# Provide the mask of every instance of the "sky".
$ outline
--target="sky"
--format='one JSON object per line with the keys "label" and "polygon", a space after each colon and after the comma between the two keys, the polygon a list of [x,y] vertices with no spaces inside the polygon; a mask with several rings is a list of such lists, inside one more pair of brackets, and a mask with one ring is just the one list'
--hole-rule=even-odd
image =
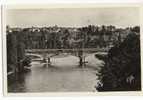
{"label": "sky", "polygon": [[10,26],[11,27],[33,27],[31,26],[40,27],[52,26],[57,25],[61,27],[80,27],[90,25],[113,25],[117,27],[127,27],[132,26],[139,25],[139,8],[131,7],[125,7],[117,8],[119,7],[116,7],[112,8],[55,8],[47,9],[49,8],[43,9],[7,9],[6,12],[6,24]]}

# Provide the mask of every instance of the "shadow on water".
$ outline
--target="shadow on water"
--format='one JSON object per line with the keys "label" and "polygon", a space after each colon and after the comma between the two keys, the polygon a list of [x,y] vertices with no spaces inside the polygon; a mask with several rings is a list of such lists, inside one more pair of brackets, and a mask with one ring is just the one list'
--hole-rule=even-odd
{"label": "shadow on water", "polygon": [[[9,76],[8,79],[8,92],[15,92],[20,91],[24,92],[25,86],[25,75],[21,74],[17,74],[16,76]],[[20,86],[20,88],[16,88],[19,87]]]}
{"label": "shadow on water", "polygon": [[25,82],[26,84],[25,80],[27,76],[30,76],[31,72],[29,71],[27,71],[23,73],[17,73],[16,75],[12,75],[8,77],[8,92],[17,92],[21,91],[22,92],[26,92],[26,89]]}

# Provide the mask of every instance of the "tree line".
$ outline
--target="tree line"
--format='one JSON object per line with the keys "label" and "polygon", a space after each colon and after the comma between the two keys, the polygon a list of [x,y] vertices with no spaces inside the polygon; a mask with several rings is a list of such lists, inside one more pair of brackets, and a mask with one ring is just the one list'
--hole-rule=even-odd
{"label": "tree line", "polygon": [[[82,48],[80,47],[87,48],[95,48],[100,47],[98,48],[106,47],[116,44],[116,43],[119,39],[119,38],[123,39],[125,35],[129,33],[127,30],[131,31],[131,30],[140,28],[138,26],[134,27],[126,28],[125,29],[121,28],[117,28],[114,26],[107,26],[101,25],[103,26],[88,25],[90,26],[77,28],[55,27],[57,28],[53,27],[33,28],[21,28],[19,29],[21,30],[17,31],[23,38],[23,43],[25,44],[25,48],[28,49],[55,49],[78,48]],[[14,30],[12,27],[11,30]],[[74,31],[75,30],[77,31]]]}

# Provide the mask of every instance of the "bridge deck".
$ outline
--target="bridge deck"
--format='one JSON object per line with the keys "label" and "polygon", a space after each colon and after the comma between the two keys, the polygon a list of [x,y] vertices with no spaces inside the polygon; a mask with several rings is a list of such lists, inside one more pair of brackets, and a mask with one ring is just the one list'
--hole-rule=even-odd
{"label": "bridge deck", "polygon": [[62,51],[66,51],[64,52],[68,51],[72,51],[70,52],[75,51],[97,51],[101,52],[99,51],[104,52],[106,52],[110,49],[108,48],[80,48],[78,49],[27,49],[24,51],[29,52],[51,52]]}

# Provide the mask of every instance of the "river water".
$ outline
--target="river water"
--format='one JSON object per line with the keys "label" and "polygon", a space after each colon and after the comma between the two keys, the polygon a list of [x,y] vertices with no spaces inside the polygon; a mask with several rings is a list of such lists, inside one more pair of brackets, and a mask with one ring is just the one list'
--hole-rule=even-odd
{"label": "river water", "polygon": [[100,68],[100,67],[103,63],[104,62],[100,60],[96,58],[95,58],[94,54],[90,54],[85,58],[88,62],[85,68],[79,68],[78,65],[78,61],[79,61],[77,57],[69,55],[70,56],[62,57],[54,57],[51,59],[52,63],[52,66],[49,67],[48,65],[40,63],[41,62],[32,62],[31,71],[28,72],[20,75],[17,77],[17,81],[13,82],[12,83],[8,85],[8,91],[11,92],[95,92],[96,90],[95,86],[96,86],[98,81],[96,73],[99,72],[96,70]]}

